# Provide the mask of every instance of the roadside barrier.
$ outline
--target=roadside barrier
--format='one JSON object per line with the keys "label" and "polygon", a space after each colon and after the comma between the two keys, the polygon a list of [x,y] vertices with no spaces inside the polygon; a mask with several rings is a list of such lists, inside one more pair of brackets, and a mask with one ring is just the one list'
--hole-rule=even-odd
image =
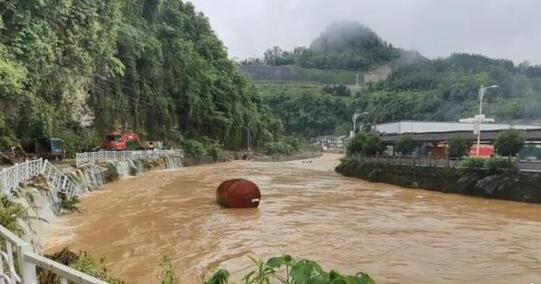
{"label": "roadside barrier", "polygon": [[57,275],[61,284],[73,283],[84,284],[106,284],[107,282],[98,279],[86,274],[82,273],[67,266],[51,260],[33,252],[32,246],[21,239],[2,226],[0,226],[0,284],[38,284],[37,273],[37,266],[43,270],[49,271]]}
{"label": "roadside barrier", "polygon": [[170,150],[153,150],[131,151],[102,151],[94,152],[76,153],[76,165],[78,168],[98,163],[107,162],[111,162],[131,160],[149,159],[153,159],[171,157],[184,157],[184,152],[179,149],[174,149]]}

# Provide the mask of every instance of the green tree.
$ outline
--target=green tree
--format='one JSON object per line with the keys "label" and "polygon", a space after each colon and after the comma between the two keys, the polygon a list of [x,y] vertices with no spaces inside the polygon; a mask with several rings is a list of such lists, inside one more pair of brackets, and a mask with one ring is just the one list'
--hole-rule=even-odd
{"label": "green tree", "polygon": [[374,133],[369,133],[361,132],[356,135],[352,140],[348,146],[348,154],[374,155],[380,153],[384,152],[384,146],[381,140],[380,136]]}
{"label": "green tree", "polygon": [[509,129],[501,132],[498,136],[494,142],[494,144],[496,151],[499,155],[508,157],[510,161],[512,156],[517,155],[524,146],[525,140],[523,132],[519,130],[513,129]]}
{"label": "green tree", "polygon": [[397,140],[395,144],[395,151],[403,155],[408,155],[412,153],[415,149],[416,148],[416,144],[414,140],[413,139],[412,135],[407,134],[405,135],[401,135],[399,139]]}
{"label": "green tree", "polygon": [[449,140],[448,144],[449,146],[449,156],[452,157],[459,158],[467,155],[469,150],[471,146],[471,141],[467,139],[464,137],[456,137],[454,138]]}

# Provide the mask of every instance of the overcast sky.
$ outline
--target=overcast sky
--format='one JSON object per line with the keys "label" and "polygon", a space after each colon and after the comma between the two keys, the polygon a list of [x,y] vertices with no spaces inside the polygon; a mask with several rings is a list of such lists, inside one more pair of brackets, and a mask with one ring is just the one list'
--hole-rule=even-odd
{"label": "overcast sky", "polygon": [[432,58],[447,56],[454,52],[465,52],[482,54],[497,58],[509,58],[518,63],[526,60],[541,65],[541,0],[192,0],[197,9],[208,16],[213,28],[229,50],[230,56],[242,59],[248,57],[259,57],[267,48],[277,45],[285,49],[290,49],[297,46],[306,46],[332,21],[357,21],[371,28],[384,39],[399,47],[418,50],[424,55]]}

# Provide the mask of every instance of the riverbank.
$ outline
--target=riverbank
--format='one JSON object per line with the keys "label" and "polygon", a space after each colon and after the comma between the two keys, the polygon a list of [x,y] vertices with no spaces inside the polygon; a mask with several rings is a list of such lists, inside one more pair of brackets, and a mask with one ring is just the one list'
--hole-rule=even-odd
{"label": "riverbank", "polygon": [[361,159],[345,158],[335,170],[345,176],[360,178],[372,182],[385,183],[410,188],[418,188],[446,193],[451,193],[514,201],[533,203],[541,203],[541,174],[533,173],[510,171],[503,171],[499,172],[486,169],[471,169],[436,167],[393,165],[389,165],[383,162],[365,161]]}

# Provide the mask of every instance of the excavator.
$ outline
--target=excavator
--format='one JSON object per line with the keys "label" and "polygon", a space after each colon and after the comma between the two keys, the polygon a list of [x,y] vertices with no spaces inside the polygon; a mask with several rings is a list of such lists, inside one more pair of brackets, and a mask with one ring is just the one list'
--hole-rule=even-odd
{"label": "excavator", "polygon": [[116,131],[106,134],[105,140],[103,143],[102,148],[105,150],[116,151],[135,150],[139,150],[144,149],[140,140],[137,134],[131,133],[123,133]]}

